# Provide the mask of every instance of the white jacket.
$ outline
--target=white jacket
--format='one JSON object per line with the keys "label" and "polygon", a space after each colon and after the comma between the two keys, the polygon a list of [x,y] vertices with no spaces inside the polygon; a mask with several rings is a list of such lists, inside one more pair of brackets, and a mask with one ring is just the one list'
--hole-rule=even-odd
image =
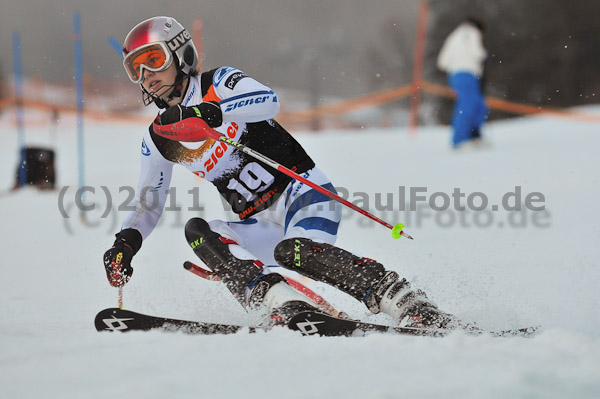
{"label": "white jacket", "polygon": [[[223,124],[215,130],[234,140],[239,142],[243,135],[248,135],[247,123],[272,119],[279,111],[280,104],[276,95],[273,91],[237,69],[229,67],[221,67],[214,74],[212,89],[204,100],[202,94],[200,76],[190,77],[189,85],[182,105],[189,106],[199,104],[203,101],[218,100],[222,110]],[[174,162],[165,158],[152,138],[149,129],[145,129],[141,150],[141,174],[134,202],[135,208],[127,213],[121,229],[134,228],[141,232],[144,239],[153,231],[161,216],[169,191]],[[241,158],[234,151],[234,147],[209,139],[202,142],[194,143],[182,142],[179,151],[183,154],[179,163],[197,175],[211,181],[221,178],[224,172],[234,170]]]}
{"label": "white jacket", "polygon": [[450,74],[461,72],[468,72],[480,77],[483,72],[483,62],[487,56],[487,52],[483,46],[481,32],[472,24],[466,22],[459,25],[446,39],[443,45],[437,60],[437,64],[438,68]]}

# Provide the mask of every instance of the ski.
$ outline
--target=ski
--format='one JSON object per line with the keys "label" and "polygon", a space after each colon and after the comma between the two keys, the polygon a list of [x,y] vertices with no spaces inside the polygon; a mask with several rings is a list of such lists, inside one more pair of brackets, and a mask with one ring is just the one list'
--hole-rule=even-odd
{"label": "ski", "polygon": [[110,308],[100,311],[95,318],[95,327],[97,331],[118,331],[122,332],[131,331],[140,331],[159,330],[171,332],[181,332],[189,334],[201,335],[230,334],[236,333],[244,329],[248,329],[252,332],[259,330],[267,330],[270,328],[264,327],[249,327],[245,326],[216,323],[191,321],[174,319],[148,315],[135,312],[119,308]]}
{"label": "ski", "polygon": [[487,331],[474,327],[460,327],[456,329],[440,329],[401,327],[389,326],[333,317],[329,315],[317,312],[303,312],[294,316],[287,325],[290,329],[299,331],[304,335],[339,336],[362,336],[372,333],[384,333],[404,335],[438,337],[442,337],[456,331],[463,331],[470,335],[487,335],[495,337],[512,337],[516,336],[525,337],[531,337],[538,329],[538,327],[532,327],[517,329],[513,329],[498,331]]}
{"label": "ski", "polygon": [[[336,317],[345,317],[345,312],[337,310],[337,309],[322,297],[310,289],[300,282],[288,276],[282,274],[282,275],[290,286],[310,299],[323,311]],[[220,278],[213,272],[195,264],[189,261],[185,261],[183,266],[185,270],[187,270],[196,275],[209,281],[220,282]]]}
{"label": "ski", "polygon": [[[191,321],[166,318],[148,315],[118,308],[109,308],[97,313],[95,320],[96,331],[142,331],[157,330],[200,335],[231,334],[247,329],[250,333],[258,331],[267,331],[273,328],[269,326],[256,326],[252,327],[238,325]],[[334,317],[323,313],[310,311],[300,313],[291,318],[287,327],[304,335],[333,336],[344,336],[349,337],[366,335],[370,333],[384,333],[402,335],[442,337],[456,330],[448,329],[431,329],[387,326]],[[471,335],[488,335],[496,337],[509,337],[513,336],[530,337],[537,331],[537,327],[532,327],[491,332],[471,327],[471,328],[460,329]]]}

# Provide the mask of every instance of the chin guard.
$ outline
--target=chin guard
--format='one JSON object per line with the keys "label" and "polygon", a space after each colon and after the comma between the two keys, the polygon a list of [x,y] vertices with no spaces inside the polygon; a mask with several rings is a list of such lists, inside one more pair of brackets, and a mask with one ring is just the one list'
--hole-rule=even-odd
{"label": "chin guard", "polygon": [[181,97],[183,87],[182,83],[183,83],[184,74],[178,67],[178,71],[174,83],[171,85],[165,85],[158,89],[160,90],[164,87],[170,88],[172,87],[174,88],[172,92],[166,100],[159,97],[154,96],[144,88],[142,84],[139,85],[142,91],[142,97],[143,103],[146,107],[152,103],[155,103],[159,109],[165,109],[169,107],[168,102],[177,97]]}

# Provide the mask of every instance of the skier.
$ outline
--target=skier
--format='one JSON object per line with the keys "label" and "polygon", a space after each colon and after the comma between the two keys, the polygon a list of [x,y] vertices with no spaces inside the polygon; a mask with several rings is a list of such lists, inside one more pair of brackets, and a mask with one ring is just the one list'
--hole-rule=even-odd
{"label": "skier", "polygon": [[[152,124],[142,139],[142,165],[135,209],[127,215],[113,245],[103,256],[108,281],[112,286],[123,287],[133,274],[131,260],[158,222],[167,197],[173,165],[179,164],[212,183],[242,221],[235,222],[214,220],[209,223],[200,218],[193,218],[185,225],[185,236],[193,251],[225,284],[239,302],[246,308],[266,309],[274,320],[283,322],[302,310],[315,310],[317,304],[288,285],[283,277],[268,267],[278,265],[334,286],[362,302],[374,313],[384,312],[396,319],[401,326],[426,327],[443,327],[452,319],[440,310],[420,291],[413,291],[407,281],[374,260],[358,256],[334,246],[342,213],[339,203],[238,150],[234,147],[210,138],[192,143],[175,141],[157,134]],[[272,90],[235,68],[225,66],[198,74],[196,70],[198,54],[187,30],[173,18],[160,16],[141,22],[128,33],[123,46],[124,66],[131,81],[140,85],[145,105],[153,103],[163,110],[156,122],[165,126],[190,118],[200,118],[220,133],[261,153],[330,191],[335,192],[333,185],[294,138],[273,119],[280,109],[278,97]]]}

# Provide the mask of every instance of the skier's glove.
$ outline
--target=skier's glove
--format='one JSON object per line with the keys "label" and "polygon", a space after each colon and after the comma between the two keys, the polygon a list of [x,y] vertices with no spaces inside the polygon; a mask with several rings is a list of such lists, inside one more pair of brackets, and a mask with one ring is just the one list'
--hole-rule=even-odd
{"label": "skier's glove", "polygon": [[215,101],[209,101],[207,102],[203,102],[195,106],[189,107],[178,105],[167,108],[160,116],[160,124],[165,125],[172,124],[191,117],[198,117],[202,119],[212,128],[221,126],[222,122],[222,112],[219,103]]}
{"label": "skier's glove", "polygon": [[108,280],[111,286],[116,287],[122,287],[128,282],[132,275],[133,269],[131,265],[131,261],[133,257],[139,250],[142,244],[142,234],[137,230],[132,228],[123,230],[116,234],[116,239],[113,245],[109,250],[105,252],[103,259]]}

